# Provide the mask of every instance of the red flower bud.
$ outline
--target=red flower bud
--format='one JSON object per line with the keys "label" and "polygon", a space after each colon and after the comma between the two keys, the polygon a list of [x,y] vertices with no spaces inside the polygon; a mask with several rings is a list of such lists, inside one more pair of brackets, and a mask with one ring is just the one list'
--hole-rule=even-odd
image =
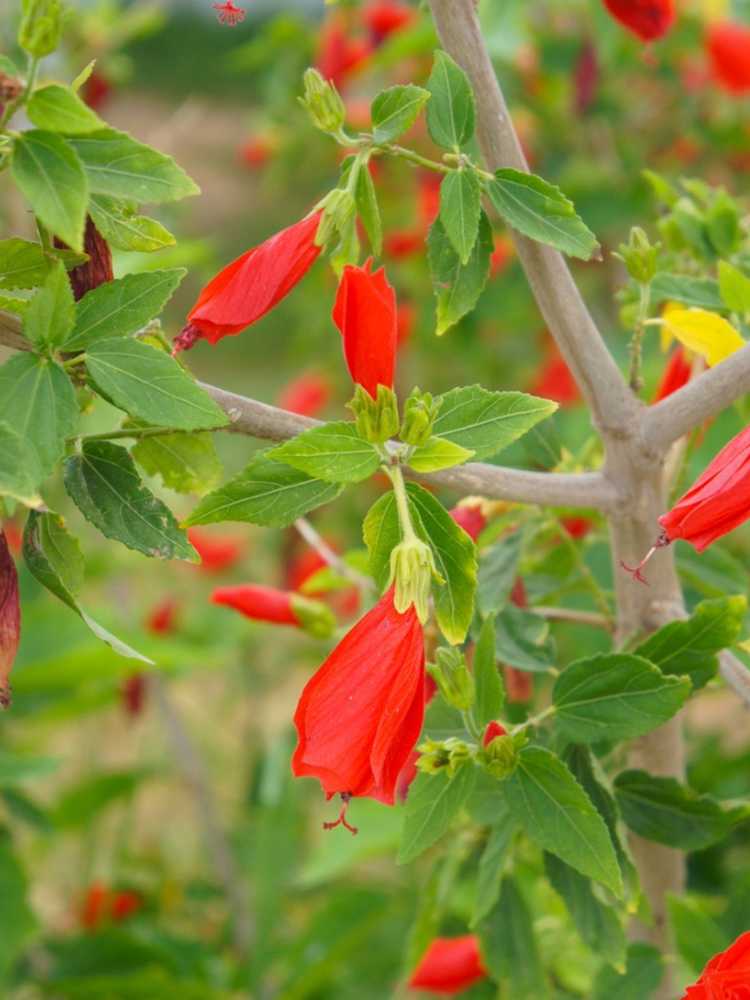
{"label": "red flower bud", "polygon": [[514,248],[512,242],[505,236],[497,234],[494,238],[494,248],[490,260],[490,272],[492,278],[496,277],[503,272],[513,256],[514,252]]}
{"label": "red flower bud", "polygon": [[241,162],[251,169],[257,169],[266,165],[271,158],[274,152],[274,145],[272,141],[261,136],[258,136],[247,140],[240,146],[239,155]]}
{"label": "red flower bud", "polygon": [[388,804],[394,803],[398,779],[420,735],[424,713],[424,635],[413,606],[401,615],[394,609],[393,588],[349,631],[304,688],[294,718],[299,738],[291,767],[296,776],[317,776],[328,798],[339,792],[346,803],[352,796],[371,797]]}
{"label": "red flower bud", "polygon": [[570,370],[554,344],[550,344],[547,349],[547,359],[537,377],[528,390],[532,394],[555,401],[561,406],[571,406],[577,404],[581,399],[579,390]]}
{"label": "red flower bud", "polygon": [[403,302],[399,304],[397,311],[397,348],[400,350],[408,344],[412,337],[417,318],[417,312],[415,306],[411,303],[407,302]]}
{"label": "red flower bud", "polygon": [[487,726],[484,733],[482,741],[482,746],[486,748],[495,738],[507,735],[507,731],[503,725],[496,721],[492,721]]}
{"label": "red flower bud", "polygon": [[17,572],[7,544],[5,533],[0,529],[0,709],[9,707],[11,700],[9,677],[16,655],[20,639],[21,620]]}
{"label": "red flower bud", "polygon": [[466,935],[455,938],[437,938],[433,940],[409,979],[408,985],[412,989],[447,995],[454,995],[461,992],[487,975],[482,959],[477,935]]}
{"label": "red flower bud", "polygon": [[583,45],[577,60],[574,76],[574,90],[575,94],[574,109],[579,116],[584,115],[594,102],[599,81],[600,72],[596,49],[592,41],[586,40]]}
{"label": "red flower bud", "polygon": [[676,19],[675,0],[604,0],[605,6],[616,19],[639,38],[646,42],[655,40],[665,35],[673,25]]}
{"label": "red flower bud", "polygon": [[243,557],[245,550],[245,544],[243,540],[233,536],[225,535],[216,535],[198,528],[192,527],[187,530],[189,540],[200,556],[201,561],[199,569],[208,573],[217,573],[236,565]]}
{"label": "red flower bud", "polygon": [[101,882],[93,882],[86,892],[80,915],[80,923],[86,930],[94,931],[107,921],[122,922],[143,907],[143,901],[141,895],[131,890],[113,891]]}
{"label": "red flower bud", "polygon": [[278,405],[283,409],[305,416],[315,417],[328,405],[331,395],[331,388],[329,382],[320,374],[313,372],[308,372],[301,375],[288,384],[282,391],[278,398]]}
{"label": "red flower bud", "polygon": [[284,298],[304,276],[320,254],[321,248],[314,243],[322,212],[318,211],[274,235],[261,244],[249,250],[227,266],[205,286],[188,316],[188,323],[174,343],[175,352],[192,347],[198,339],[203,338],[214,344],[225,336],[237,334],[266,314]]}
{"label": "red flower bud", "polygon": [[114,894],[111,906],[111,913],[113,921],[117,922],[121,922],[133,915],[142,908],[143,902],[142,897],[136,892],[129,890],[122,890]]}
{"label": "red flower bud", "polygon": [[720,451],[690,489],[682,496],[668,513],[658,519],[667,537],[659,541],[661,545],[680,539],[688,541],[700,552],[713,542],[745,522],[750,516],[750,427],[743,430]]}
{"label": "red flower bud", "polygon": [[121,690],[121,704],[126,714],[132,718],[135,718],[142,714],[145,706],[148,689],[148,676],[140,672],[132,675],[124,680]]}
{"label": "red flower bud", "polygon": [[653,400],[653,404],[659,402],[687,384],[692,374],[692,365],[687,361],[683,347],[678,346],[671,354]]}
{"label": "red flower bud", "polygon": [[732,94],[740,95],[750,91],[750,26],[730,21],[721,21],[710,26],[707,36],[707,47],[713,74],[719,85]]}
{"label": "red flower bud", "polygon": [[[84,237],[84,252],[90,257],[87,262],[71,269],[68,273],[68,277],[73,290],[74,297],[77,302],[88,292],[102,284],[114,280],[111,251],[108,244],[98,231],[91,217],[87,215]],[[54,241],[55,246],[64,248],[68,245],[56,237]]]}
{"label": "red flower bud", "polygon": [[476,542],[479,536],[487,524],[487,520],[483,513],[479,504],[467,505],[460,504],[449,511],[451,518]]}
{"label": "red flower bud", "polygon": [[415,20],[415,10],[394,0],[373,0],[365,8],[362,15],[364,23],[370,31],[373,44],[377,46],[387,39],[391,34],[404,28]]}
{"label": "red flower bud", "polygon": [[593,526],[591,521],[584,517],[563,517],[561,522],[567,533],[574,539],[582,539],[590,532]]}
{"label": "red flower bud", "polygon": [[371,273],[372,258],[363,267],[346,266],[342,275],[333,311],[333,321],[343,335],[345,356],[352,379],[366,390],[372,398],[376,398],[378,385],[393,388],[397,334],[397,313],[395,292],[388,282],[383,268]]}
{"label": "red flower bud", "polygon": [[688,988],[681,1000],[747,1000],[750,996],[750,932],[745,932],[729,948],[713,957],[706,966],[696,984]]}
{"label": "red flower bud", "polygon": [[146,619],[146,627],[149,632],[156,635],[168,634],[175,630],[178,607],[178,603],[170,597],[163,600],[153,607]]}
{"label": "red flower bud", "polygon": [[301,623],[294,611],[292,605],[293,594],[262,585],[247,584],[217,588],[212,592],[211,599],[213,603],[229,607],[254,620],[278,624],[286,624],[300,627]]}

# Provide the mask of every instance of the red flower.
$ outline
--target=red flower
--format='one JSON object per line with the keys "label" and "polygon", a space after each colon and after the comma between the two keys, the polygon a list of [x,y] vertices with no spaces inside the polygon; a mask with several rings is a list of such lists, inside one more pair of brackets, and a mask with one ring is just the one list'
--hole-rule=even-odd
{"label": "red flower", "polygon": [[413,605],[403,615],[394,610],[393,588],[351,629],[304,688],[294,718],[299,738],[291,767],[296,776],[317,776],[328,798],[339,793],[344,801],[343,820],[347,801],[352,797],[371,797],[392,805],[394,801],[399,775],[409,759],[421,732],[424,713],[424,635]]}
{"label": "red flower", "polygon": [[140,672],[132,675],[124,680],[121,690],[121,704],[127,715],[134,718],[142,714],[146,700],[148,688],[148,676]]}
{"label": "red flower", "polygon": [[284,409],[305,416],[313,417],[319,414],[328,404],[331,396],[331,388],[329,382],[320,374],[313,372],[308,372],[302,374],[287,385],[281,392],[278,398],[278,405]]}
{"label": "red flower", "polygon": [[173,598],[170,597],[163,600],[153,607],[146,619],[146,627],[149,632],[158,635],[168,634],[175,630],[178,604]]}
{"label": "red flower", "polygon": [[750,515],[750,426],[741,432],[720,451],[690,489],[682,496],[668,513],[659,518],[665,536],[656,547],[680,539],[688,541],[700,552],[718,538],[726,534],[746,521]]}
{"label": "red flower", "polygon": [[320,254],[321,248],[314,243],[322,212],[316,212],[271,237],[242,255],[217,274],[203,289],[188,316],[188,323],[174,344],[175,352],[192,347],[198,339],[203,338],[214,344],[227,335],[237,334],[262,317],[280,302],[304,276]]}
{"label": "red flower", "polygon": [[[507,665],[503,669],[507,699],[509,703],[516,703],[523,704],[529,702],[533,695],[533,679],[532,674]],[[524,584],[522,578],[518,577],[515,581],[510,596],[512,603],[520,608],[528,608],[528,602]]]}
{"label": "red flower", "polygon": [[396,260],[405,259],[420,253],[424,250],[425,237],[421,231],[414,229],[403,229],[386,234],[384,241],[384,254]]}
{"label": "red flower", "polygon": [[561,522],[567,533],[574,539],[582,539],[590,532],[593,526],[591,521],[584,517],[563,517]]}
{"label": "red flower", "polygon": [[451,518],[476,542],[479,536],[487,524],[487,520],[483,513],[479,504],[465,505],[460,504],[449,511]]}
{"label": "red flower", "polygon": [[112,86],[108,78],[103,74],[94,69],[86,81],[83,86],[81,95],[86,104],[94,110],[98,110],[104,105],[112,90]]}
{"label": "red flower", "polygon": [[688,383],[692,374],[692,366],[687,360],[683,348],[679,346],[671,353],[652,403],[659,402]]}
{"label": "red flower", "polygon": [[490,273],[492,278],[496,277],[503,272],[513,256],[514,250],[512,242],[505,236],[497,234],[494,238],[494,249],[491,255],[490,264]]}
{"label": "red flower", "polygon": [[244,542],[237,537],[226,535],[216,535],[191,526],[188,530],[189,540],[200,556],[201,562],[199,568],[203,571],[209,573],[220,572],[233,566],[239,562],[244,554],[245,548]]}
{"label": "red flower", "polygon": [[352,379],[366,390],[372,398],[376,398],[378,385],[393,388],[397,334],[397,313],[395,292],[388,282],[383,268],[371,273],[372,258],[363,267],[346,266],[342,275],[333,311],[333,321],[343,335],[345,356]]}
{"label": "red flower", "polygon": [[9,683],[9,677],[16,655],[20,639],[21,619],[17,571],[9,550],[4,531],[0,528],[0,709],[9,707],[11,699]]}
{"label": "red flower", "polygon": [[102,883],[94,881],[88,889],[85,895],[80,916],[81,925],[88,930],[95,930],[106,921],[120,922],[131,916],[141,908],[143,902],[141,896],[137,893],[129,890],[113,891]]}
{"label": "red flower", "polygon": [[292,593],[261,585],[247,584],[218,588],[213,591],[211,598],[213,603],[230,607],[251,619],[270,623],[300,626],[301,622],[294,611]]}
{"label": "red flower", "polygon": [[440,190],[442,179],[442,175],[429,172],[423,172],[419,174],[418,187],[419,213],[423,228],[423,232],[426,234],[438,215],[440,208]]}
{"label": "red flower", "polygon": [[599,81],[600,71],[596,48],[591,41],[587,40],[583,44],[578,57],[574,74],[574,109],[579,116],[585,114],[594,102]]}
{"label": "red flower", "polygon": [[324,78],[331,81],[339,89],[343,89],[349,79],[362,65],[370,55],[372,50],[371,44],[363,39],[352,39],[348,33],[346,18],[335,13],[324,25],[320,32],[318,51],[315,65]]}
{"label": "red flower", "polygon": [[696,984],[687,988],[682,1000],[748,1000],[750,996],[750,931],[742,935],[727,949],[710,960]]}
{"label": "red flower", "polygon": [[228,25],[233,27],[245,19],[246,13],[242,8],[238,7],[230,0],[225,0],[225,2],[218,2],[212,3],[212,7],[217,11],[217,18],[219,23]]}
{"label": "red flower", "polygon": [[411,339],[417,318],[417,311],[414,305],[408,302],[403,302],[398,305],[397,316],[397,345],[398,349],[403,348]]}
{"label": "red flower", "polygon": [[415,19],[415,12],[413,8],[391,0],[373,0],[365,8],[363,12],[363,20],[370,32],[374,46],[380,45],[389,35],[408,26]]}
{"label": "red flower", "polygon": [[652,41],[665,35],[674,24],[676,17],[675,0],[604,0],[605,5],[610,12],[619,22],[644,41]]}
{"label": "red flower", "polygon": [[721,21],[710,26],[707,35],[707,47],[714,77],[719,84],[730,93],[738,95],[750,92],[750,27],[736,22],[728,21]]}
{"label": "red flower", "polygon": [[528,390],[531,393],[556,402],[561,406],[575,405],[581,398],[577,385],[567,365],[554,344],[550,344],[547,349],[547,359],[536,379]]}
{"label": "red flower", "polygon": [[113,921],[120,922],[135,914],[142,906],[143,902],[141,897],[138,893],[128,890],[124,890],[115,893],[111,905],[111,913]]}
{"label": "red flower", "polygon": [[274,152],[274,145],[272,141],[262,136],[258,136],[249,139],[242,144],[239,149],[239,156],[241,161],[247,166],[252,169],[257,169],[266,165],[271,158]]}
{"label": "red flower", "polygon": [[409,988],[446,995],[454,995],[464,990],[485,977],[487,973],[482,961],[477,935],[465,935],[457,938],[437,938],[431,943],[408,982]]}
{"label": "red flower", "polygon": [[499,737],[507,735],[507,731],[503,725],[496,721],[492,721],[487,726],[484,733],[482,741],[482,746],[486,748],[493,740]]}

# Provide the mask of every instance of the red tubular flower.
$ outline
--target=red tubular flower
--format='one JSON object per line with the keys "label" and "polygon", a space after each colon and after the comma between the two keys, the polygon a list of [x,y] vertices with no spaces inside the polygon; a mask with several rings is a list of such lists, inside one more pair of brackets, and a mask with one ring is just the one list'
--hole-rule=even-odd
{"label": "red tubular flower", "polygon": [[577,60],[574,75],[574,110],[578,116],[585,115],[595,100],[599,82],[600,72],[596,48],[591,40],[586,40],[583,44]]}
{"label": "red tubular flower", "polygon": [[584,517],[565,517],[560,520],[567,533],[574,539],[578,540],[584,538],[591,530],[593,526],[592,522],[588,519]]}
{"label": "red tubular flower", "polygon": [[191,348],[198,339],[203,338],[214,344],[225,336],[237,334],[262,317],[280,302],[304,276],[320,254],[321,248],[314,243],[322,212],[318,211],[274,235],[261,244],[249,250],[227,266],[205,286],[188,316],[188,323],[174,343],[174,352]]}
{"label": "red tubular flower", "polygon": [[507,731],[503,725],[496,721],[491,721],[486,727],[482,741],[482,746],[486,748],[493,740],[499,737],[507,735]]}
{"label": "red tubular flower", "polygon": [[652,403],[659,402],[687,384],[692,374],[692,365],[687,361],[683,347],[679,346],[671,353]]}
{"label": "red tubular flower", "polygon": [[331,387],[328,381],[321,375],[315,372],[308,372],[301,375],[289,383],[281,392],[278,398],[278,406],[285,410],[305,416],[315,417],[329,404],[331,396]]}
{"label": "red tubular flower", "polygon": [[465,505],[460,504],[449,511],[451,518],[476,542],[479,536],[487,524],[487,520],[482,512],[481,505],[477,504]]}
{"label": "red tubular flower", "polygon": [[412,229],[404,229],[391,232],[384,237],[384,254],[396,260],[406,259],[424,251],[425,243],[425,236],[420,230]]}
{"label": "red tubular flower", "polygon": [[286,624],[300,627],[301,623],[292,606],[293,594],[262,585],[246,584],[218,588],[213,591],[211,598],[213,603],[229,607],[254,620],[278,624]]}
{"label": "red tubular flower", "polygon": [[706,43],[714,78],[724,89],[733,94],[738,95],[750,92],[750,27],[736,22],[728,21],[721,21],[709,26]]}
{"label": "red tubular flower", "polygon": [[200,556],[201,562],[199,568],[203,571],[209,573],[217,573],[236,565],[243,557],[245,550],[244,541],[236,537],[227,535],[216,535],[198,528],[192,527],[187,530],[189,540]]}
{"label": "red tubular flower", "polygon": [[643,41],[648,42],[663,37],[672,27],[676,18],[675,0],[604,0],[605,5],[614,18]]}
{"label": "red tubular flower", "polygon": [[345,804],[339,821],[345,823],[344,813],[350,797],[370,797],[391,805],[394,801],[399,776],[419,739],[424,713],[424,635],[413,605],[403,615],[394,610],[393,588],[351,629],[304,688],[294,717],[299,739],[291,764],[294,775],[318,777],[328,798],[340,793]]}
{"label": "red tubular flower", "polygon": [[506,236],[500,235],[496,235],[494,239],[494,248],[490,260],[490,273],[492,278],[496,277],[504,271],[513,256],[514,250],[512,242]]}
{"label": "red tubular flower", "polygon": [[409,979],[408,985],[412,989],[446,995],[455,995],[482,979],[487,975],[482,959],[477,935],[465,935],[457,938],[436,938],[430,945]]}
{"label": "red tubular flower", "polygon": [[116,922],[121,922],[129,918],[141,909],[143,904],[142,897],[137,893],[131,890],[122,890],[115,893],[112,900],[111,909],[112,920]]}
{"label": "red tubular flower", "polygon": [[88,930],[93,930],[97,928],[104,918],[109,891],[102,883],[94,882],[88,889],[85,895],[80,916],[81,925]]}
{"label": "red tubular flower", "polygon": [[750,931],[742,935],[727,949],[710,960],[696,984],[688,988],[681,1000],[748,1000],[750,996]]}
{"label": "red tubular flower", "polygon": [[417,311],[414,305],[408,302],[403,302],[399,304],[397,312],[397,348],[400,350],[408,344],[412,337],[417,318]]}
{"label": "red tubular flower", "polygon": [[272,157],[274,152],[274,143],[268,138],[261,136],[256,136],[245,141],[239,148],[239,157],[242,163],[253,170],[261,168],[267,164]]}
{"label": "red tubular flower", "polygon": [[362,15],[364,23],[369,30],[374,47],[378,46],[392,34],[406,27],[415,20],[415,12],[413,8],[391,0],[374,0],[365,7]]}
{"label": "red tubular flower", "polygon": [[101,882],[95,882],[86,890],[80,915],[81,925],[86,929],[92,931],[96,930],[106,921],[122,922],[139,910],[144,903],[140,894],[130,890],[113,891]]}
{"label": "red tubular flower", "polygon": [[148,676],[140,672],[132,675],[124,680],[121,690],[121,704],[126,714],[131,718],[135,718],[142,714],[145,706],[148,688]]}
{"label": "red tubular flower", "polygon": [[4,531],[0,528],[0,709],[9,707],[11,700],[9,677],[16,655],[20,639],[21,619],[17,571],[9,550]]}
{"label": "red tubular flower", "polygon": [[533,676],[529,673],[507,665],[503,669],[503,673],[508,703],[524,704],[528,703],[531,699],[533,695]]}
{"label": "red tubular flower", "polygon": [[418,185],[418,198],[419,214],[425,236],[439,214],[440,206],[440,191],[442,175],[426,171],[419,174]]}
{"label": "red tubular flower", "polygon": [[352,379],[366,390],[372,398],[376,398],[378,385],[393,388],[397,335],[397,313],[395,292],[388,282],[383,268],[371,273],[372,258],[362,267],[347,265],[342,275],[333,311],[333,320],[343,336],[345,357]]}
{"label": "red tubular flower", "polygon": [[348,31],[346,18],[337,13],[326,21],[320,31],[316,67],[324,78],[331,81],[339,90],[343,89],[348,81],[371,55],[372,47],[369,41],[351,37]]}

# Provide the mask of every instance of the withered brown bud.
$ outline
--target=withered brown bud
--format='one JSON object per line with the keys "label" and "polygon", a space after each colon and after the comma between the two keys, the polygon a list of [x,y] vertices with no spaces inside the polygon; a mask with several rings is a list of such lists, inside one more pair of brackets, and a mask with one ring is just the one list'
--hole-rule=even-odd
{"label": "withered brown bud", "polygon": [[0,709],[9,707],[11,700],[9,678],[20,640],[20,630],[21,626],[18,581],[15,565],[10,553],[4,532],[0,529]]}
{"label": "withered brown bud", "polygon": [[14,101],[23,93],[24,88],[24,84],[22,80],[16,77],[12,76],[0,71],[0,102],[7,103]]}
{"label": "withered brown bud", "polygon": [[[87,292],[106,282],[113,280],[112,257],[110,247],[97,229],[91,217],[87,216],[84,238],[84,252],[90,257],[87,262],[76,267],[69,271],[68,275],[76,301],[80,300]],[[55,237],[55,246],[61,248],[67,248],[67,244]]]}

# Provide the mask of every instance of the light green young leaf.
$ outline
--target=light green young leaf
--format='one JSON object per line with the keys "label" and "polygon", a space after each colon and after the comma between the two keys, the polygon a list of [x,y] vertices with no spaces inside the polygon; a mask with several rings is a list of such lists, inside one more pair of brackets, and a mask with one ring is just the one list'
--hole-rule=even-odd
{"label": "light green young leaf", "polygon": [[61,345],[73,326],[75,310],[75,302],[71,285],[64,264],[58,260],[52,264],[42,286],[32,298],[25,312],[23,330],[28,340],[38,348],[50,347],[55,348]]}
{"label": "light green young leaf", "polygon": [[475,306],[489,276],[491,255],[493,251],[493,238],[490,224],[485,214],[481,211],[478,237],[473,247],[468,263],[464,266],[454,248],[439,217],[432,225],[427,242],[431,278],[437,301],[436,334],[440,336],[453,326]]}
{"label": "light green young leaf", "polygon": [[728,310],[742,314],[750,314],[750,278],[737,268],[725,261],[720,261],[718,266],[719,278],[719,286],[723,302]]}
{"label": "light green young leaf", "polygon": [[470,261],[472,250],[477,240],[481,210],[481,188],[475,172],[469,168],[448,173],[442,182],[440,190],[440,221],[445,232],[459,258],[461,265],[465,268]]}
{"label": "light green young leaf", "polygon": [[159,222],[146,216],[142,216],[128,203],[102,195],[91,196],[89,207],[89,211],[97,228],[106,241],[113,247],[121,250],[146,253],[156,251],[175,244],[175,237]]}
{"label": "light green young leaf", "polygon": [[70,88],[57,84],[50,84],[38,88],[34,91],[26,106],[28,117],[38,128],[69,135],[85,134],[106,127],[101,118]]}
{"label": "light green young leaf", "polygon": [[467,76],[449,55],[441,50],[437,50],[432,71],[427,83],[427,88],[431,96],[427,109],[427,122],[430,135],[437,145],[450,150],[457,150],[471,139],[474,133],[475,123],[475,104],[473,92]]}
{"label": "light green young leaf", "polygon": [[379,467],[381,460],[375,447],[359,435],[353,422],[331,422],[304,432],[268,452],[268,457],[291,466],[316,478],[335,483],[354,483],[370,477]]}
{"label": "light green young leaf", "polygon": [[402,540],[401,528],[394,493],[389,491],[378,499],[371,507],[363,522],[363,537],[369,553],[369,571],[381,592],[386,587],[390,574],[390,557],[393,550]]}
{"label": "light green young leaf", "polygon": [[131,450],[132,456],[149,476],[160,476],[165,486],[179,493],[192,493],[202,496],[217,487],[221,479],[222,467],[211,433],[169,434],[139,438]]}
{"label": "light green young leaf", "polygon": [[373,129],[373,137],[376,144],[391,143],[411,127],[430,98],[429,90],[413,85],[397,85],[389,88],[378,94],[372,103],[371,114]]}
{"label": "light green young leaf", "polygon": [[433,436],[426,444],[416,448],[409,460],[409,464],[415,471],[426,473],[453,467],[464,463],[474,456],[474,452],[447,439]]}
{"label": "light green young leaf", "polygon": [[459,769],[453,779],[444,774],[430,775],[420,773],[410,787],[405,809],[405,819],[398,859],[398,864],[405,864],[413,860],[445,834],[467,799],[475,782],[476,770],[470,762]]}

